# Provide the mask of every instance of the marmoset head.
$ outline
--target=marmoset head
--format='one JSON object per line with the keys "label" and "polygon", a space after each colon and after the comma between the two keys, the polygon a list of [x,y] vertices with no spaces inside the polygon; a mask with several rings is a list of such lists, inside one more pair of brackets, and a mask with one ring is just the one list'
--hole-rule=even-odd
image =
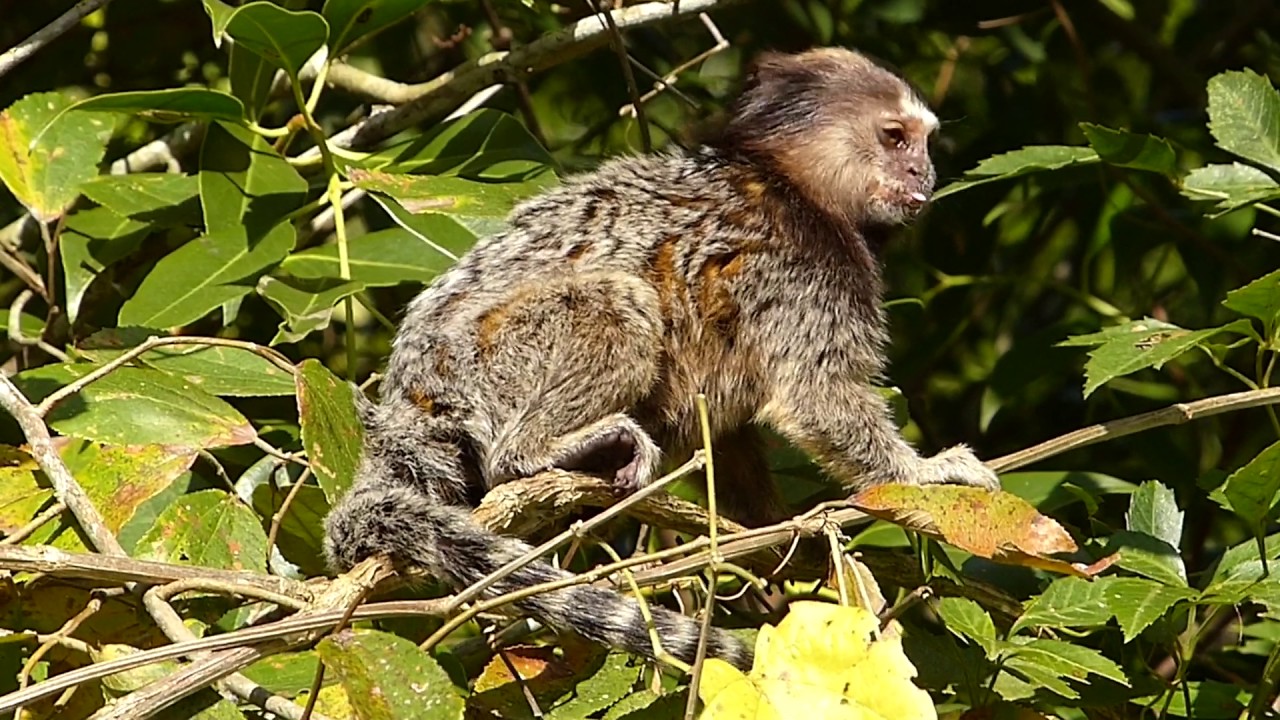
{"label": "marmoset head", "polygon": [[854,51],[838,48],[825,48],[794,54],[766,53],[756,62],[716,144],[725,149],[740,152],[780,173],[818,207],[854,225],[896,225],[909,221],[924,207],[934,188],[935,172],[928,153],[928,138],[939,122],[915,90],[896,74]]}

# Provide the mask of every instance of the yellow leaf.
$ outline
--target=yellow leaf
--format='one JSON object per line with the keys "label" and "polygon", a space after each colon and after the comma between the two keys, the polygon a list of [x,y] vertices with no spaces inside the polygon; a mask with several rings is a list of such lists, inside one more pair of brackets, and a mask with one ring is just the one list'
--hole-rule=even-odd
{"label": "yellow leaf", "polygon": [[822,718],[826,720],[936,720],[937,715],[929,695],[910,681],[917,673],[902,650],[900,637],[879,637],[879,620],[865,609],[817,602],[796,602],[778,627],[762,627],[757,640],[755,665],[748,675],[723,662],[711,659],[704,665],[699,695],[705,705],[702,720],[768,720],[788,718]]}

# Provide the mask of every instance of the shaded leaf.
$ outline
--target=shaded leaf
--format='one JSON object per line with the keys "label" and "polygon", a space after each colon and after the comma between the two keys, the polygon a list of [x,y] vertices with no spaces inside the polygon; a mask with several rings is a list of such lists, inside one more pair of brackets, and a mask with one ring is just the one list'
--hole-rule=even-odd
{"label": "shaded leaf", "polygon": [[1168,585],[1179,586],[1187,586],[1187,580],[1185,564],[1178,550],[1167,542],[1143,533],[1120,531],[1113,535],[1106,550],[1118,558],[1117,566]]}
{"label": "shaded leaf", "polygon": [[329,32],[328,24],[322,16],[314,12],[288,10],[270,2],[250,2],[235,8],[217,0],[202,0],[213,23],[215,44],[220,44],[224,35],[232,39],[236,45],[261,57],[269,63],[286,71],[296,83],[300,71],[310,57],[326,43]]}
{"label": "shaded leaf", "polygon": [[[1131,704],[1148,707],[1154,704],[1164,710],[1167,715],[1194,718],[1198,720],[1237,720],[1251,697],[1251,689],[1217,681],[1186,681],[1164,695],[1136,697],[1131,700]],[[1186,700],[1190,697],[1190,708]]]}
{"label": "shaded leaf", "polygon": [[210,124],[202,144],[198,177],[201,202],[207,232],[242,233],[252,244],[278,227],[302,204],[307,192],[307,183],[289,163],[275,151],[265,139],[242,127],[216,122]]}
{"label": "shaded leaf", "polygon": [[[320,487],[304,485],[298,491],[282,517],[277,542],[281,554],[308,576],[322,575],[329,569],[323,552],[324,520],[331,507]],[[266,482],[253,488],[252,501],[254,509],[260,517],[269,518],[281,509],[290,487],[276,488]]]}
{"label": "shaded leaf", "polygon": [[995,658],[998,641],[994,624],[989,614],[974,601],[964,598],[947,597],[940,600],[937,608],[948,630],[965,639],[972,641],[984,650],[988,657]]}
{"label": "shaded leaf", "polygon": [[134,554],[137,558],[233,570],[253,570],[261,572],[266,566],[267,554],[266,535],[257,516],[235,497],[221,490],[202,490],[181,497],[159,515],[153,526],[137,543]]}
{"label": "shaded leaf", "polygon": [[142,221],[154,222],[174,215],[176,207],[196,199],[198,192],[198,180],[197,176],[169,173],[136,173],[121,175],[101,175],[86,182],[82,187],[82,192],[93,201],[119,215]]}
{"label": "shaded leaf", "polygon": [[322,12],[331,27],[329,46],[331,55],[338,55],[357,39],[376,32],[408,16],[426,4],[430,0],[326,0]]}
{"label": "shaded leaf", "polygon": [[354,390],[350,385],[340,380],[316,360],[308,359],[301,363],[296,377],[298,405],[303,445],[307,453],[308,462],[329,502],[334,504],[352,483],[360,458],[363,428],[356,411]]}
{"label": "shaded leaf", "polygon": [[361,282],[347,282],[332,278],[301,279],[264,276],[258,282],[257,291],[284,319],[270,344],[297,342],[312,332],[329,326],[335,305],[344,298],[360,292],[365,288]]}
{"label": "shaded leaf", "polygon": [[1110,164],[1134,169],[1151,171],[1170,176],[1177,175],[1176,154],[1168,141],[1151,135],[1134,133],[1112,129],[1089,123],[1081,123],[1080,126],[1090,145],[1104,161]]}
{"label": "shaded leaf", "polygon": [[1280,321],[1280,269],[1253,281],[1242,287],[1228,292],[1223,305],[1241,314],[1261,320],[1268,336],[1273,336]]}
{"label": "shaded leaf", "polygon": [[321,640],[316,649],[321,659],[346,691],[356,717],[360,720],[459,720],[463,717],[464,705],[446,674],[428,654],[420,650],[410,641],[382,632],[345,630]]}
{"label": "shaded leaf", "polygon": [[577,720],[584,719],[596,712],[612,705],[625,696],[636,682],[639,674],[637,667],[631,664],[630,657],[623,653],[611,653],[606,659],[604,665],[592,675],[578,683],[571,698],[555,707],[547,716],[551,720]]}
{"label": "shaded leaf", "polygon": [[68,110],[125,113],[138,116],[152,121],[174,123],[189,120],[223,120],[238,122],[244,118],[244,107],[238,99],[226,93],[206,88],[190,87],[179,87],[157,90],[111,93],[94,96],[74,104]]}
{"label": "shaded leaf", "polygon": [[257,661],[244,668],[241,673],[271,692],[288,697],[295,697],[310,687],[319,663],[319,658],[313,650],[275,654]]}
{"label": "shaded leaf", "polygon": [[[48,416],[51,427],[65,435],[121,445],[177,445],[194,448],[208,448],[249,443],[256,436],[252,427],[242,415],[227,403],[186,382],[165,373],[145,368],[122,367],[58,404]],[[27,397],[36,402],[94,369],[96,364],[78,363],[45,366],[15,375],[14,381]]]}
{"label": "shaded leaf", "polygon": [[0,113],[0,180],[29,212],[39,220],[49,222],[62,215],[69,204],[78,197],[81,184],[95,176],[113,128],[111,122],[103,116],[89,113],[64,114],[72,102],[59,92],[30,94],[14,103]]}
{"label": "shaded leaf", "polygon": [[1248,463],[1230,475],[1221,489],[1221,497],[1225,499],[1226,507],[1243,519],[1253,533],[1259,536],[1264,532],[1266,521],[1271,517],[1280,487],[1280,441],[1266,448]]}
{"label": "shaded leaf", "polygon": [[79,318],[81,306],[91,284],[103,270],[134,252],[150,232],[145,223],[122,216],[106,208],[95,208],[70,215],[58,243],[64,274],[64,284],[68,317],[73,322]]}

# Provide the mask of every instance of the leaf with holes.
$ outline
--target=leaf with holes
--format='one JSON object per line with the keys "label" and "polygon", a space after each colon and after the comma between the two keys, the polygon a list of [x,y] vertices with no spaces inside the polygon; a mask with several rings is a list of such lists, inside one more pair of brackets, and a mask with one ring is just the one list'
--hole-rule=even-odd
{"label": "leaf with holes", "polygon": [[231,570],[251,570],[261,572],[267,565],[267,539],[258,516],[234,496],[220,490],[204,490],[182,496],[157,517],[152,527],[137,543],[134,554],[137,558]]}

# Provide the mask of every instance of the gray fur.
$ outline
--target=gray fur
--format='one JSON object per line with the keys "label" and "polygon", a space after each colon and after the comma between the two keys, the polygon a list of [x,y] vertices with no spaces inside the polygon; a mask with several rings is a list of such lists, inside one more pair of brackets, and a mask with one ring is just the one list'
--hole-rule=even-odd
{"label": "gray fur", "polygon": [[[933,122],[910,113],[923,105],[903,81],[851,51],[830,49],[762,58],[720,136],[695,153],[616,159],[516,208],[504,233],[483,240],[411,303],[394,344],[378,407],[366,411],[367,438],[357,482],[327,520],[326,550],[339,570],[380,552],[422,567],[453,587],[466,587],[530,548],[477,527],[466,512],[495,484],[553,467],[600,472],[630,490],[654,479],[661,455],[681,460],[700,444],[694,394],[709,397],[723,505],[729,515],[752,525],[777,519],[781,509],[752,424],[768,424],[812,455],[851,491],[876,483],[997,485],[996,477],[963,446],[923,459],[903,440],[872,383],[884,371],[885,320],[876,250],[892,227],[913,218],[932,188],[934,174],[926,149]],[[514,607],[550,625],[642,655],[654,654],[637,606],[630,598],[594,587],[573,587],[518,602]],[[700,631],[693,619],[653,607],[664,649],[689,663]],[[487,598],[569,574],[538,561],[489,588]],[[709,639],[712,654],[748,667],[751,651],[717,629]]]}

